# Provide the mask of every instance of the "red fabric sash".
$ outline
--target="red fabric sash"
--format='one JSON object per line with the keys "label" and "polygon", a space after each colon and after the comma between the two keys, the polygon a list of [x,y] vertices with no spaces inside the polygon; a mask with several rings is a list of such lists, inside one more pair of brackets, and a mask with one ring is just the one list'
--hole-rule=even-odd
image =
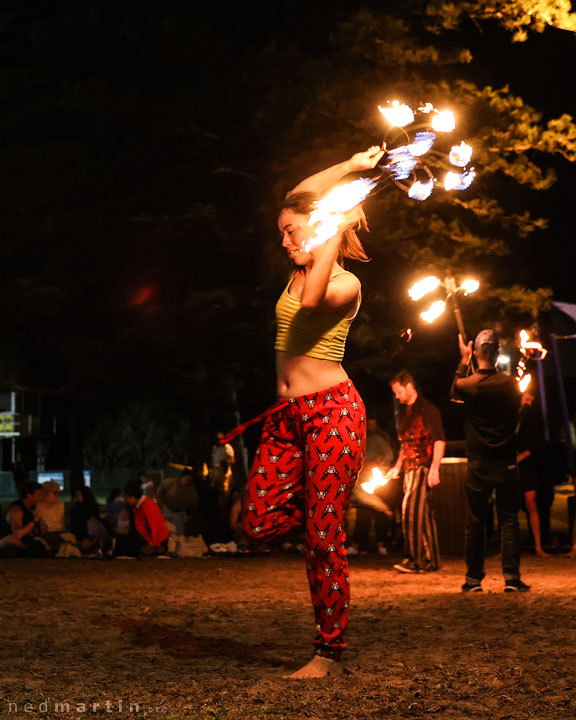
{"label": "red fabric sash", "polygon": [[225,435],[220,441],[220,445],[226,444],[244,432],[246,428],[263,420],[269,416],[283,409],[289,405],[290,401],[288,398],[280,398],[268,409],[256,417],[240,425]]}

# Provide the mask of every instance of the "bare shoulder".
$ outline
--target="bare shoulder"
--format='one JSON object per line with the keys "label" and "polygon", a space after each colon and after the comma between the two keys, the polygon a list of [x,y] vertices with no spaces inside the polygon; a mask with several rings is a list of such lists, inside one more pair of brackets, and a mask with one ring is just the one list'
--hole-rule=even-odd
{"label": "bare shoulder", "polygon": [[359,279],[354,274],[347,271],[342,271],[332,278],[331,277],[321,309],[328,310],[333,310],[344,306],[348,306],[357,301],[361,289],[361,285]]}
{"label": "bare shoulder", "polygon": [[335,286],[344,290],[352,291],[357,294],[361,288],[360,280],[351,272],[345,270],[340,272],[329,281]]}
{"label": "bare shoulder", "polygon": [[13,505],[8,511],[6,515],[6,519],[8,523],[11,523],[12,521],[21,519],[23,516],[23,512],[22,508],[18,505]]}

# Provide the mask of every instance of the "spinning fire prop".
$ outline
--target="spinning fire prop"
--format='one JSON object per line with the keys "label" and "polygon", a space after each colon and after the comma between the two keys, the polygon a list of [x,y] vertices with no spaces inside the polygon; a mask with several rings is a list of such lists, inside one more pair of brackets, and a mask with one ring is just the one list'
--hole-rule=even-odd
{"label": "spinning fire prop", "polygon": [[[452,146],[447,156],[434,148],[438,133],[451,133],[456,127],[454,115],[451,110],[436,110],[431,103],[425,103],[415,111],[407,105],[395,100],[384,107],[379,106],[379,110],[390,126],[382,144],[382,149],[386,151],[382,159],[376,167],[376,174],[369,178],[362,177],[338,187],[319,200],[310,218],[309,224],[316,227],[315,235],[304,245],[307,251],[324,243],[336,234],[342,222],[342,216],[387,185],[393,183],[407,193],[411,199],[423,201],[429,198],[438,183],[435,173],[440,170],[447,170],[442,184],[446,191],[460,191],[469,188],[475,176],[474,167],[467,169],[472,156],[472,148],[464,142]],[[390,136],[402,134],[406,144],[387,149]],[[462,172],[450,170],[450,166],[461,168]],[[405,181],[411,178],[412,182],[409,186]]]}
{"label": "spinning fire prop", "polygon": [[[447,301],[451,302],[458,329],[464,340],[467,338],[457,298],[459,294],[468,295],[477,291],[481,285],[477,280],[470,278],[463,280],[458,286],[454,275],[448,274],[443,281],[435,276],[428,276],[417,282],[407,291],[413,301],[418,301],[426,295],[435,291],[440,287],[444,289]],[[443,314],[446,308],[446,301],[436,299],[426,311],[422,312],[420,316],[425,322],[430,323]]]}
{"label": "spinning fire prop", "polygon": [[385,475],[378,467],[373,467],[371,479],[362,483],[361,487],[367,494],[374,494],[375,490],[380,487],[385,487],[393,476],[388,471]]}
{"label": "spinning fire prop", "polygon": [[516,380],[518,381],[521,392],[525,392],[529,386],[532,378],[531,374],[527,372],[527,360],[543,360],[547,354],[547,350],[543,348],[542,344],[537,341],[531,340],[528,331],[522,329],[519,336],[520,341],[519,348],[521,355],[520,359],[517,365],[517,369]]}

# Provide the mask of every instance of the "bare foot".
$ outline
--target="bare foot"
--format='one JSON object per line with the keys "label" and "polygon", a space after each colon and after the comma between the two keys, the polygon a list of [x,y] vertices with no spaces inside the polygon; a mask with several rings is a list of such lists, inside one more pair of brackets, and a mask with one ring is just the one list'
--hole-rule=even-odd
{"label": "bare foot", "polygon": [[318,678],[341,675],[343,671],[340,662],[331,659],[316,655],[309,663],[291,675],[283,675],[284,679],[294,679],[299,680],[311,678]]}
{"label": "bare foot", "polygon": [[551,554],[546,552],[542,549],[535,549],[535,553],[537,557],[543,559],[551,557]]}

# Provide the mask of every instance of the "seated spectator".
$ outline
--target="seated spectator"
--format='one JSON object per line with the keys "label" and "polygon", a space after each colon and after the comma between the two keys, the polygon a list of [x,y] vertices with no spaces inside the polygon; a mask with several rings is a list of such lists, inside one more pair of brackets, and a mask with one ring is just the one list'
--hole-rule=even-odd
{"label": "seated spectator", "polygon": [[72,499],[71,516],[71,528],[73,533],[79,541],[82,552],[87,553],[104,550],[109,540],[109,535],[101,520],[99,505],[91,489],[84,486],[76,489]]}
{"label": "seated spectator", "polygon": [[0,539],[0,548],[5,556],[27,557],[48,557],[50,553],[45,544],[41,542],[40,537],[45,528],[39,517],[37,510],[37,504],[42,500],[43,494],[42,488],[37,482],[27,481],[21,487],[21,499],[12,503],[6,516],[6,520],[10,530],[9,534]]}
{"label": "seated spectator", "polygon": [[187,535],[186,526],[188,518],[194,515],[197,509],[199,500],[192,471],[192,469],[184,469],[179,477],[168,477],[163,480],[158,490],[158,503],[166,520],[174,525],[178,536]]}
{"label": "seated spectator", "polygon": [[155,501],[143,494],[140,479],[138,478],[127,482],[124,490],[125,500],[132,509],[135,533],[131,538],[133,550],[138,550],[138,554],[149,555],[160,554],[166,551],[166,544],[169,534],[168,527],[160,509]]}
{"label": "seated spectator", "polygon": [[110,492],[107,498],[107,522],[110,532],[114,535],[128,535],[130,532],[130,509],[124,497],[120,488],[114,487]]}
{"label": "seated spectator", "polygon": [[47,532],[65,532],[66,528],[65,523],[65,503],[60,500],[60,487],[57,482],[51,480],[42,484],[43,498],[37,505],[37,513],[44,525]]}
{"label": "seated spectator", "polygon": [[156,499],[157,493],[155,484],[153,479],[144,472],[141,472],[139,476],[143,493],[143,494],[152,499]]}

